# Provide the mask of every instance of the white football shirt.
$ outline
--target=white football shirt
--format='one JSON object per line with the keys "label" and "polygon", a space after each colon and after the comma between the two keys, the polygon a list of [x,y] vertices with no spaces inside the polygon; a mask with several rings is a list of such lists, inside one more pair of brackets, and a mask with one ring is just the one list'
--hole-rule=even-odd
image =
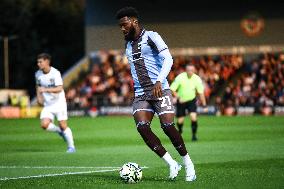
{"label": "white football shirt", "polygon": [[[63,85],[63,81],[61,75],[59,71],[53,67],[51,67],[50,72],[45,74],[43,71],[39,70],[35,73],[35,77],[37,86],[42,87],[54,87],[58,86]],[[64,90],[60,91],[62,92],[56,93],[44,92],[42,93],[44,101],[44,106],[48,106],[57,104],[58,105],[64,105],[66,104],[66,100]]]}

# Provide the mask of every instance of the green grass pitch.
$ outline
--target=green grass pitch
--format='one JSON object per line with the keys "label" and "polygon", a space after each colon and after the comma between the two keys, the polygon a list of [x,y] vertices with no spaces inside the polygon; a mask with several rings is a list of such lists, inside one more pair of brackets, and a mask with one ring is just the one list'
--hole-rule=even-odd
{"label": "green grass pitch", "polygon": [[[69,125],[72,129],[77,149],[76,154],[65,154],[66,146],[63,140],[57,134],[41,131],[38,119],[22,119],[0,120],[0,188],[104,188],[108,189],[117,188],[159,188],[163,189],[172,188],[271,188],[284,188],[284,117],[279,116],[263,117],[258,116],[236,117],[228,117],[200,116],[198,133],[199,141],[194,143],[190,141],[190,130],[189,121],[186,120],[183,136],[190,155],[194,162],[197,174],[197,181],[190,183],[184,181],[184,170],[182,170],[174,182],[167,179],[169,170],[165,163],[154,154],[144,143],[136,130],[132,117],[69,118]],[[149,168],[143,170],[143,180],[136,184],[125,184],[121,182],[117,168],[130,161]],[[152,124],[153,131],[159,136],[167,150],[171,153],[174,158],[181,163],[181,159],[160,127],[156,117]]]}

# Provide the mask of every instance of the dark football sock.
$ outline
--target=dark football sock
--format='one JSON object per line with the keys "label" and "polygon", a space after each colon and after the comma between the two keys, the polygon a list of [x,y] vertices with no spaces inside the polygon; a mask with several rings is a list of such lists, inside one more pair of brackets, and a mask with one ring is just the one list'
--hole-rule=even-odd
{"label": "dark football sock", "polygon": [[192,134],[195,136],[197,132],[197,128],[198,126],[197,121],[193,121],[191,122]]}
{"label": "dark football sock", "polygon": [[183,123],[178,123],[177,121],[177,125],[179,133],[181,134],[183,130],[182,131],[183,127]]}
{"label": "dark football sock", "polygon": [[150,127],[150,122],[139,122],[137,125],[137,129],[144,141],[152,151],[154,151],[159,157],[163,157],[165,155],[166,151],[164,147],[162,146],[161,142],[157,136],[153,133]]}
{"label": "dark football sock", "polygon": [[183,140],[180,133],[177,131],[174,125],[174,123],[165,123],[161,125],[163,130],[165,133],[170,139],[172,143],[178,152],[181,156],[185,156],[187,153],[187,151]]}

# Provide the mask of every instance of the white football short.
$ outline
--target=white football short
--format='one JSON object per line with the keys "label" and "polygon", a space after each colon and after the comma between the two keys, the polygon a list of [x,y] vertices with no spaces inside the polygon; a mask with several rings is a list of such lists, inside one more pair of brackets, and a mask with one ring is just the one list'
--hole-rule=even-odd
{"label": "white football short", "polygon": [[45,106],[42,110],[40,115],[40,119],[47,118],[52,119],[50,120],[54,120],[55,115],[58,121],[66,120],[68,119],[67,110],[67,105],[63,105],[59,106],[61,107],[52,105],[50,106]]}

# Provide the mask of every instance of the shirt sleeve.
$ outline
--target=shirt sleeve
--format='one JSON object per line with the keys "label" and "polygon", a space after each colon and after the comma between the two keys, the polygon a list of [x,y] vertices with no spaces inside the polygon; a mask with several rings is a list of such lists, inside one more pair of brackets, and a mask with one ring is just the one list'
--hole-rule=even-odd
{"label": "shirt sleeve", "polygon": [[162,62],[162,67],[157,79],[157,81],[163,82],[165,80],[169,73],[173,64],[173,60],[171,55],[168,49],[167,49],[165,50],[164,50],[159,53],[159,57],[160,57],[163,63]]}
{"label": "shirt sleeve", "polygon": [[35,74],[35,82],[36,86],[40,86],[40,82],[39,81],[37,71]]}
{"label": "shirt sleeve", "polygon": [[151,32],[148,38],[148,43],[151,47],[158,55],[161,61],[162,66],[160,72],[158,76],[157,81],[163,82],[165,80],[169,73],[171,69],[173,62],[173,60],[168,48],[168,47],[163,40],[160,35],[156,32]]}
{"label": "shirt sleeve", "polygon": [[63,85],[63,81],[61,75],[61,74],[58,70],[55,74],[55,86],[59,86]]}
{"label": "shirt sleeve", "polygon": [[196,89],[199,95],[200,94],[204,93],[204,88],[201,78],[198,76],[196,79]]}
{"label": "shirt sleeve", "polygon": [[148,41],[149,45],[153,48],[155,49],[158,54],[162,51],[168,49],[168,47],[160,35],[156,32],[152,32],[149,36]]}

